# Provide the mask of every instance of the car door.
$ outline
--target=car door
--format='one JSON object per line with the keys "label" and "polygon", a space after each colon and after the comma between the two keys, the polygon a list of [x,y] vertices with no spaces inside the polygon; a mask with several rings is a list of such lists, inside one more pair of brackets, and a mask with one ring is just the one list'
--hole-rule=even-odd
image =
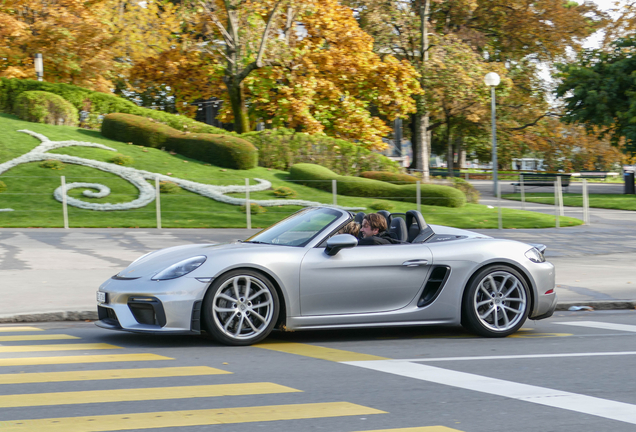
{"label": "car door", "polygon": [[323,248],[313,248],[305,256],[301,264],[300,279],[301,316],[370,313],[388,311],[399,309],[407,305],[421,289],[432,264],[432,255],[429,248],[421,244],[392,244],[390,245],[361,246],[340,250],[335,256],[328,256]]}

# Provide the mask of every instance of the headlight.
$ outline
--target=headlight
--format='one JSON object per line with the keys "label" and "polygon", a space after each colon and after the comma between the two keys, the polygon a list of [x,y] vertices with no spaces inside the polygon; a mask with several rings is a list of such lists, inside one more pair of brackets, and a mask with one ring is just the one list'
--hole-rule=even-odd
{"label": "headlight", "polygon": [[531,248],[533,249],[528,250],[525,254],[526,257],[533,262],[537,263],[541,263],[545,262],[545,259],[542,253],[537,249],[535,248]]}
{"label": "headlight", "polygon": [[155,275],[151,280],[166,280],[178,278],[187,274],[191,272],[203,264],[207,260],[206,256],[196,256],[182,261],[172,265]]}

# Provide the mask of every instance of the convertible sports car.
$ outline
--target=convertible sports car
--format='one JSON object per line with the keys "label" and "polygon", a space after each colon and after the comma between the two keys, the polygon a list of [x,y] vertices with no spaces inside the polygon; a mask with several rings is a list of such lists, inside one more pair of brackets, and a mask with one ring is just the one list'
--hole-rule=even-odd
{"label": "convertible sports car", "polygon": [[396,213],[380,212],[387,219],[390,234],[403,243],[360,247],[355,236],[337,232],[353,219],[360,221],[365,214],[328,207],[314,207],[301,210],[246,240],[227,244],[198,244],[167,248],[144,255],[100,286],[97,295],[99,320],[96,324],[102,328],[143,333],[200,333],[203,329],[224,344],[249,345],[264,339],[276,326],[283,330],[294,330],[427,325],[461,325],[478,334],[489,337],[504,337],[517,331],[528,317],[535,320],[550,317],[556,306],[554,265],[544,260],[545,246],[493,238],[466,230],[427,224],[419,212]]}

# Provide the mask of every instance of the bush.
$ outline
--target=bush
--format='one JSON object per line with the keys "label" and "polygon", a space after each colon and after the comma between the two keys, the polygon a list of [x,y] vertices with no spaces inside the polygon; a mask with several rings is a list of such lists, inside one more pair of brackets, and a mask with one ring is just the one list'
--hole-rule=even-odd
{"label": "bush", "polygon": [[372,202],[369,206],[372,209],[378,211],[382,210],[391,211],[394,209],[394,204],[388,201],[383,201],[377,200]]}
{"label": "bush", "polygon": [[453,177],[453,184],[455,188],[461,191],[465,194],[467,202],[470,203],[477,204],[479,203],[480,193],[477,189],[475,189],[473,185],[461,178],[457,177]]}
{"label": "bush", "polygon": [[42,168],[44,168],[56,170],[62,170],[64,167],[64,163],[58,160],[46,160],[41,162],[39,165]]}
{"label": "bush", "polygon": [[132,102],[115,95],[93,91],[84,88],[66,84],[43,82],[33,80],[0,78],[0,112],[13,113],[14,104],[19,95],[28,91],[44,91],[58,95],[73,105],[78,111],[87,113],[87,117],[82,122],[82,126],[95,129],[99,129],[103,116],[110,113],[125,113],[138,115],[154,119],[180,131],[188,131],[192,133],[208,133],[238,136],[237,134],[199,122],[184,116],[140,107]]}
{"label": "bush", "polygon": [[109,160],[110,162],[118,165],[127,166],[132,165],[134,161],[132,157],[121,154],[117,154],[110,159]]}
{"label": "bush", "polygon": [[351,142],[322,135],[311,135],[296,132],[290,129],[276,129],[242,134],[241,137],[251,142],[259,150],[259,165],[270,168],[288,170],[292,165],[300,163],[313,163],[326,167],[342,175],[357,175],[363,171],[378,170],[382,171],[399,172],[400,168],[398,164],[386,157],[363,148]]}
{"label": "bush", "polygon": [[[250,214],[261,214],[266,212],[267,211],[264,207],[259,205],[255,203],[250,203]],[[246,206],[241,204],[240,208],[242,212],[246,212]]]}
{"label": "bush", "polygon": [[[416,202],[417,189],[415,184],[397,185],[376,180],[338,175],[334,172],[322,166],[310,164],[296,164],[290,168],[290,179],[299,181],[304,185],[328,191],[332,191],[332,180],[338,180],[337,189],[339,194],[348,196],[382,198],[411,202]],[[464,194],[453,187],[440,185],[422,184],[421,189],[422,204],[451,207],[462,207],[466,201]]]}
{"label": "bush", "polygon": [[2,181],[0,181],[0,193],[4,192],[8,189],[7,188],[6,184]]}
{"label": "bush", "polygon": [[196,133],[184,133],[151,119],[128,114],[108,114],[102,124],[101,132],[104,137],[123,142],[131,142],[136,145],[169,150],[194,159],[210,163],[217,166],[235,169],[250,169],[256,167],[258,154],[256,149],[251,143],[236,136]]}
{"label": "bush", "polygon": [[403,183],[416,183],[419,179],[409,174],[380,171],[365,171],[360,174],[361,177],[371,179],[383,181],[388,182],[405,184]]}
{"label": "bush", "polygon": [[273,188],[273,193],[276,197],[285,198],[295,198],[297,195],[296,191],[290,188],[285,186],[281,186],[274,189]]}
{"label": "bush", "polygon": [[61,125],[76,126],[78,123],[78,110],[70,103],[63,98],[55,94],[43,91],[27,91],[20,94],[15,100],[13,104],[13,111],[18,118],[32,122],[49,124],[54,125]]}
{"label": "bush", "polygon": [[159,183],[159,187],[160,193],[169,194],[177,193],[181,191],[181,187],[175,183],[167,181],[160,181]]}

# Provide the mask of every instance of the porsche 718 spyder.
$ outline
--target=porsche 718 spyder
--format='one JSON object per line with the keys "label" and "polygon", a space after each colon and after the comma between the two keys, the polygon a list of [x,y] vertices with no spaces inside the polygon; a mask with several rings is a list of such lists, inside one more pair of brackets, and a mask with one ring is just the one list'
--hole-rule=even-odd
{"label": "porsche 718 spyder", "polygon": [[551,316],[556,306],[554,266],[544,259],[545,246],[494,238],[466,230],[427,224],[419,212],[393,213],[384,212],[391,236],[402,243],[362,247],[355,236],[337,233],[347,224],[364,216],[333,207],[313,207],[301,210],[244,241],[222,244],[195,244],[168,248],[145,254],[100,286],[97,294],[99,327],[143,333],[199,333],[204,330],[222,343],[233,345],[251,345],[265,338],[273,329],[296,330],[431,325],[462,325],[473,332],[486,337],[504,337],[517,331],[528,318],[536,320]]}

